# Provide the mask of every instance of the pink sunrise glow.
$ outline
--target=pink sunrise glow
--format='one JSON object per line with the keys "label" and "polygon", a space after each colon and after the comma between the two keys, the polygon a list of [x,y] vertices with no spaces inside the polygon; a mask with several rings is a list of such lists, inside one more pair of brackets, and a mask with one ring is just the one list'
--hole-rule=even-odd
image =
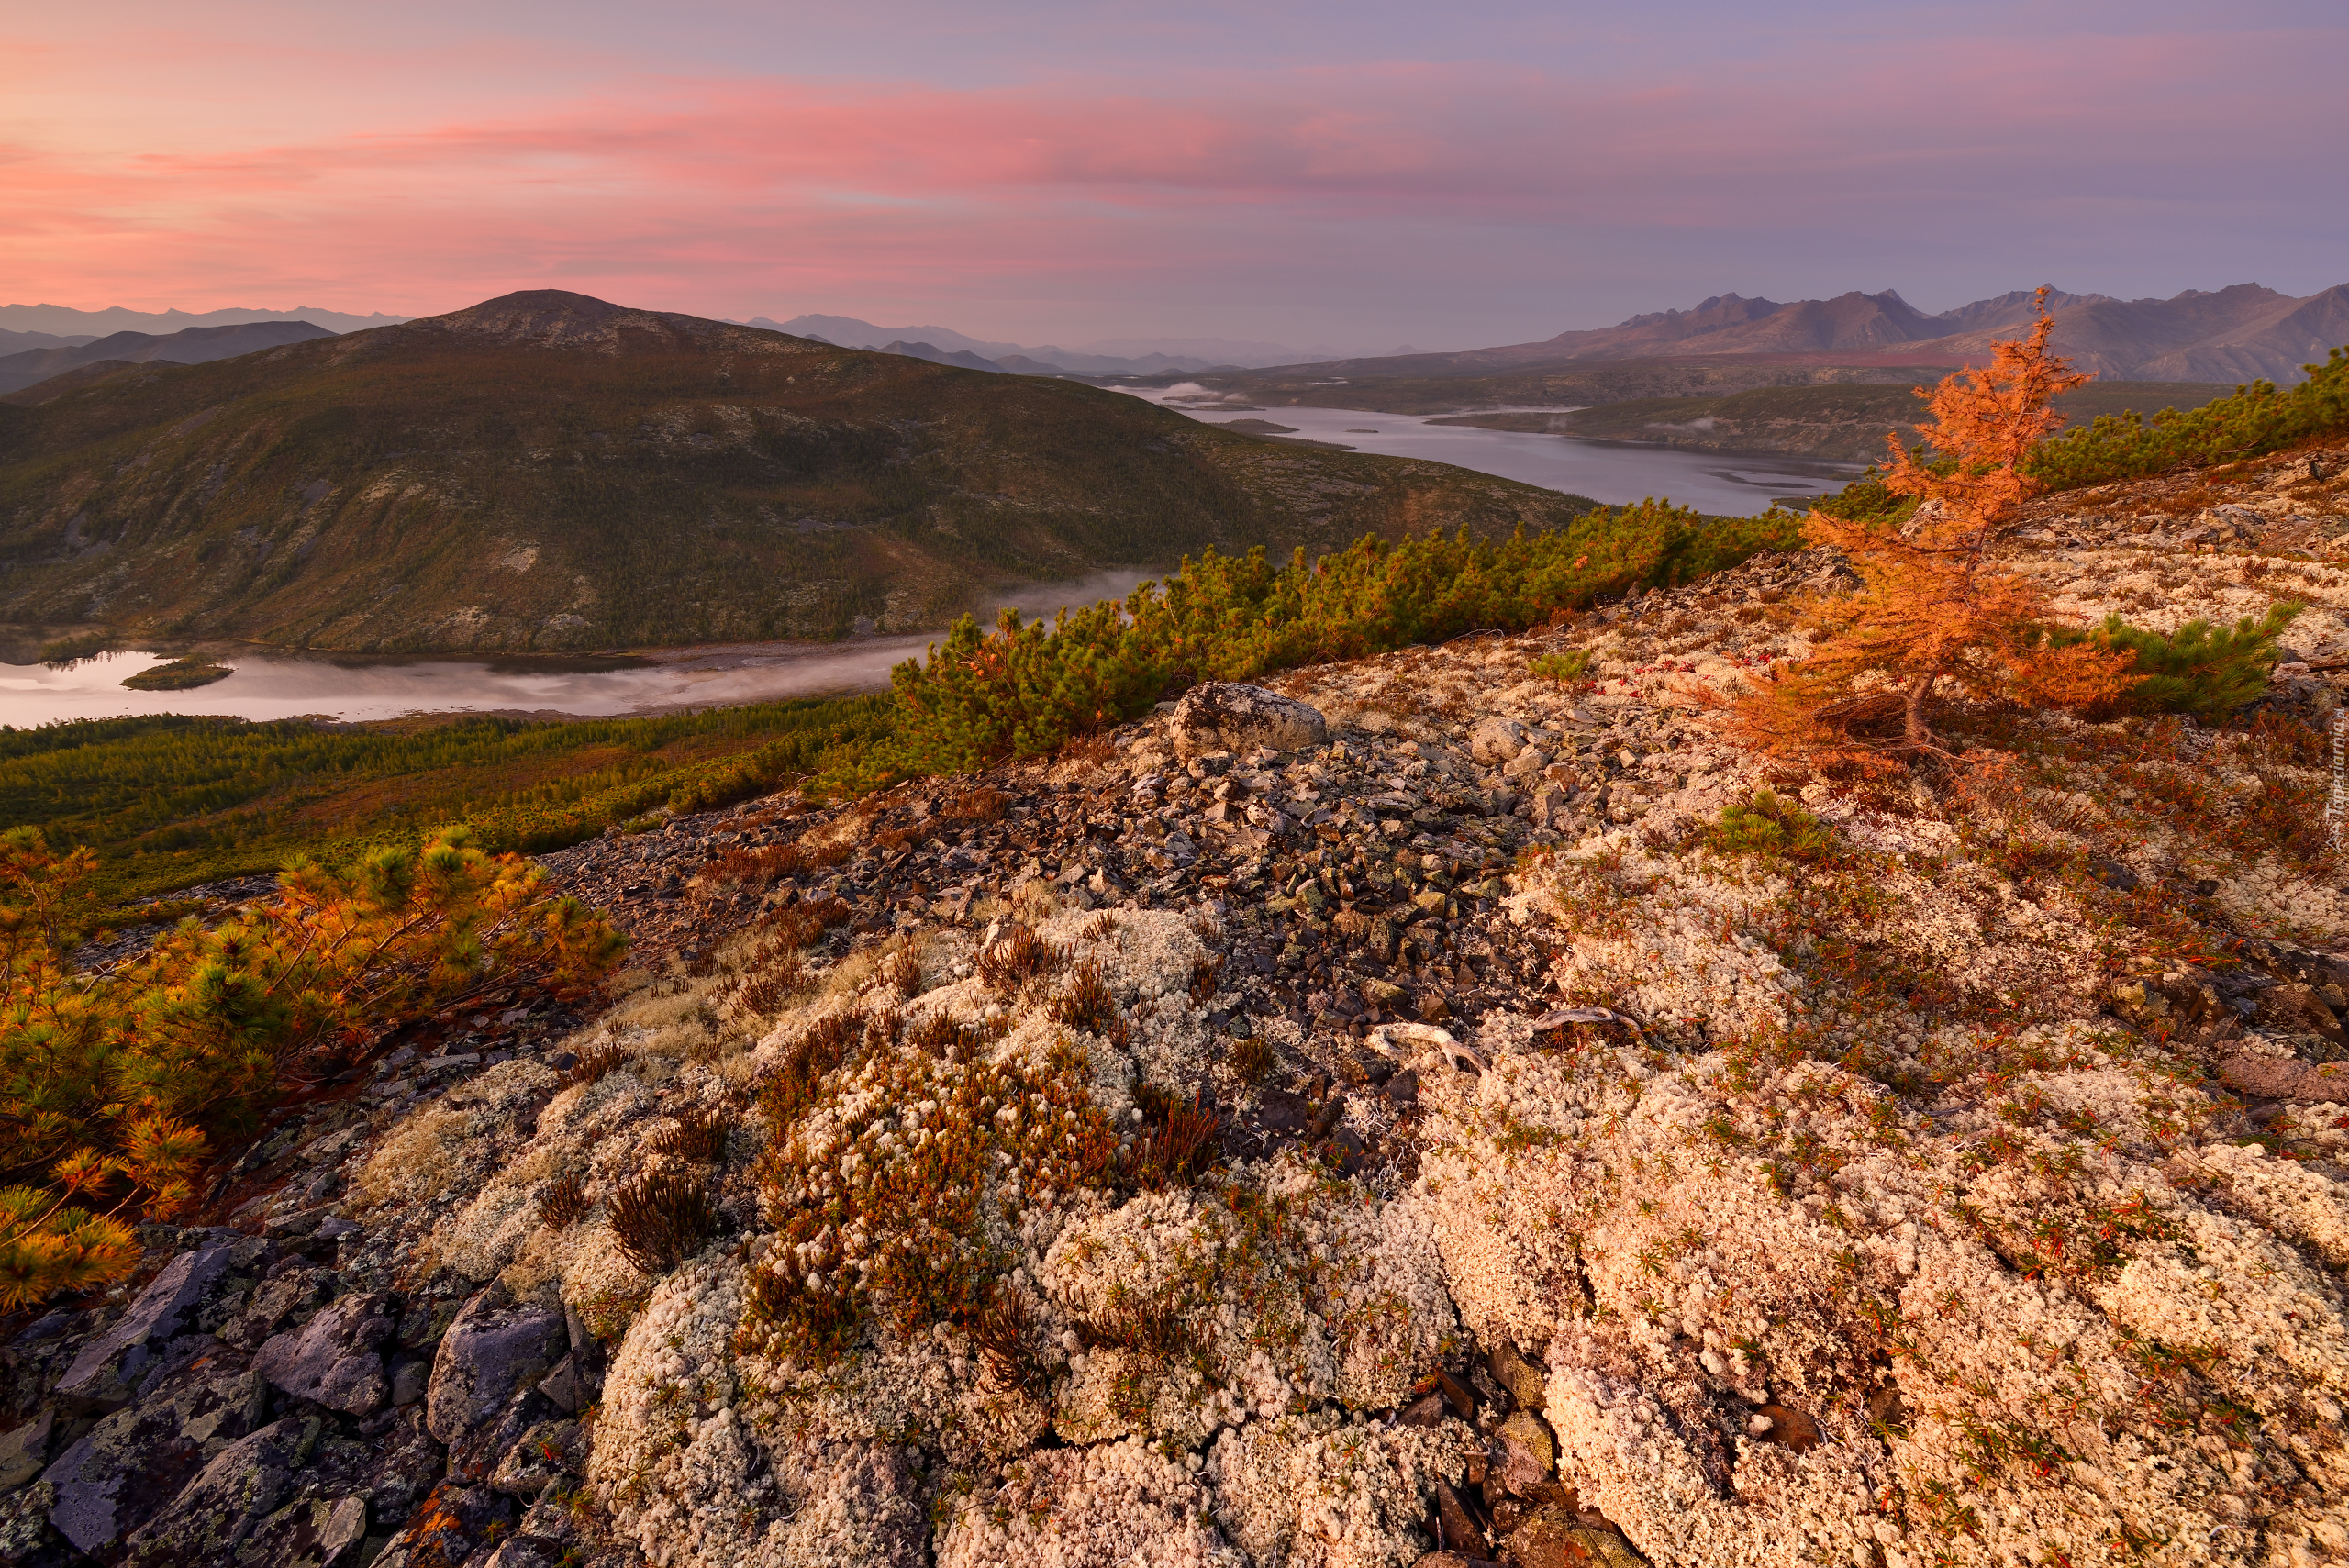
{"label": "pink sunrise glow", "polygon": [[[989,81],[735,69],[650,47],[637,65],[607,40],[532,54],[495,26],[449,71],[413,38],[372,51],[328,36],[293,45],[227,8],[206,34],[97,42],[22,22],[1,50],[15,111],[0,122],[0,268],[11,300],[195,309],[268,303],[427,314],[517,287],[554,285],[706,314],[912,313],[1009,337],[1213,328],[1302,339],[1490,340],[1545,334],[1726,289],[1805,294],[1898,285],[1931,308],[2059,273],[2065,287],[2146,293],[2256,279],[2303,293],[2343,276],[2338,95],[2330,89],[2337,13],[2271,6],[2273,28],[2224,32],[2147,27],[2038,44],[1989,34],[1791,34],[1771,45],[1598,70],[1555,41],[1514,59],[1497,24],[1479,54],[1438,60],[1269,58],[1238,40],[1226,65],[1191,54],[1155,71],[1138,28],[1124,69],[991,71]],[[456,41],[466,23],[425,17]]]}

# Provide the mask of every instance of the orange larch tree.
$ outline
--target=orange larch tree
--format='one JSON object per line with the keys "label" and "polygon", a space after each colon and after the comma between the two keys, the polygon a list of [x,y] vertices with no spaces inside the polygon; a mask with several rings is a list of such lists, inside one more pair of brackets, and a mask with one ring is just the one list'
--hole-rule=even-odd
{"label": "orange larch tree", "polygon": [[1784,666],[1731,706],[1730,733],[1765,752],[1842,772],[1880,776],[1913,761],[1947,756],[1935,719],[1952,705],[1986,702],[2069,707],[2110,700],[2127,684],[2132,655],[2085,645],[2058,650],[2043,645],[2043,595],[1998,559],[2021,517],[2022,504],[2040,488],[2022,467],[2032,449],[2062,421],[2051,399],[2091,378],[2046,349],[2051,328],[2041,289],[2039,319],[2026,338],[1995,343],[1989,367],[1955,373],[1926,393],[1932,422],[1914,427],[1926,444],[1910,448],[1893,434],[1884,487],[1921,502],[1908,517],[1848,520],[1814,510],[1805,523],[1811,541],[1842,550],[1863,581],[1860,593],[1820,607],[1812,625],[1827,634],[1805,661]]}

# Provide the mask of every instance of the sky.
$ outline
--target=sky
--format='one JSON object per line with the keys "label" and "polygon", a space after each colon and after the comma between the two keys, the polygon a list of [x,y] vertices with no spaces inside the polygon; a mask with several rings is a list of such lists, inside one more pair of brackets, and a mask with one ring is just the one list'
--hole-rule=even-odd
{"label": "sky", "polygon": [[673,1],[658,8],[598,0],[78,2],[0,4],[0,302],[194,310],[254,306],[433,314],[521,287],[565,287],[632,305],[739,318],[825,312],[1027,343],[1197,335],[1373,351],[1527,341],[1731,292],[1786,299],[1893,288],[1928,312],[2038,283],[2138,298],[2251,281],[2304,295],[2349,279],[2349,95],[2338,86],[2349,16],[2340,0],[1979,0],[1965,6],[1827,0],[1549,1],[1213,0]]}

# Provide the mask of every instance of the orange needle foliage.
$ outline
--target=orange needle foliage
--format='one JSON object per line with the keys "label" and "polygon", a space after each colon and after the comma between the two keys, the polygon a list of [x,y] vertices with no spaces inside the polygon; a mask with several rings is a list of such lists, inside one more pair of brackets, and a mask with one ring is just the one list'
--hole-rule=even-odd
{"label": "orange needle foliage", "polygon": [[2045,600],[2034,584],[2002,566],[1995,555],[2020,521],[2021,504],[2041,487],[2022,467],[2032,450],[2063,420],[2049,406],[2054,396],[2091,379],[2046,350],[2051,327],[2041,289],[2039,320],[2026,339],[1996,343],[1989,368],[1954,373],[1927,394],[1932,422],[1914,427],[1939,456],[1931,464],[1893,435],[1885,488],[1921,501],[1907,519],[1845,520],[1814,510],[1805,522],[1811,541],[1842,550],[1864,582],[1861,593],[1820,610],[1813,625],[1828,633],[1806,661],[1781,667],[1731,707],[1729,732],[1765,754],[1804,761],[1831,773],[1880,777],[1912,761],[1946,755],[1934,725],[1943,709],[1969,702],[2072,707],[2111,700],[2128,684],[2132,654],[2084,645],[2056,651],[2040,645]]}
{"label": "orange needle foliage", "polygon": [[417,850],[383,849],[345,873],[302,862],[284,874],[278,895],[206,929],[191,920],[109,973],[76,973],[67,954],[96,913],[86,882],[95,858],[87,849],[55,854],[35,828],[0,832],[0,1312],[37,1303],[59,1289],[85,1289],[128,1273],[142,1255],[131,1225],[140,1215],[161,1219],[188,1204],[208,1131],[242,1131],[306,1064],[327,1061],[405,1020],[520,980],[563,994],[590,988],[618,962],[625,944],[607,921],[552,890],[529,862],[474,850],[461,828],[447,829]]}

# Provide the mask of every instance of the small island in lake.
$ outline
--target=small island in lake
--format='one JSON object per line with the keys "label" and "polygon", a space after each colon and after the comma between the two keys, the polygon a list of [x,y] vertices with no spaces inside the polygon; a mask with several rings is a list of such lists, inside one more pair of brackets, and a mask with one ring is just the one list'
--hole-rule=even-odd
{"label": "small island in lake", "polygon": [[233,669],[200,654],[175,660],[127,677],[120,683],[126,688],[146,691],[173,691],[195,688],[219,681],[233,673]]}

